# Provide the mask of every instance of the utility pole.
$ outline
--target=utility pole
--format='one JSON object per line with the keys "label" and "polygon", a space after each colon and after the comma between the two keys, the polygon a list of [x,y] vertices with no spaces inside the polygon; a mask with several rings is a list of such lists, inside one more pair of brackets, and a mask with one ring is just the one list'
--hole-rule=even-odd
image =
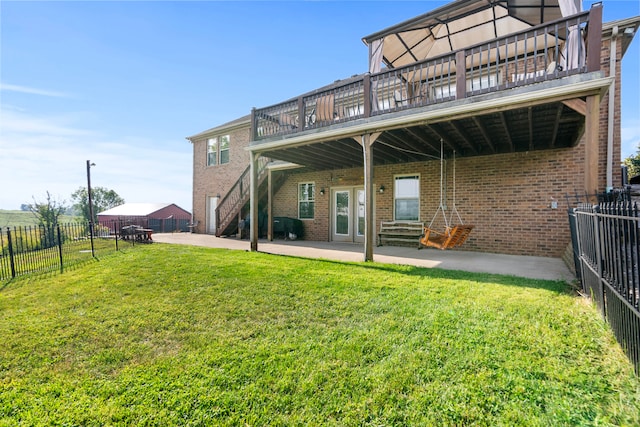
{"label": "utility pole", "polygon": [[89,226],[91,247],[91,251],[92,257],[95,257],[94,242],[94,220],[92,199],[91,190],[90,170],[91,166],[95,166],[95,163],[91,163],[88,159],[86,162],[87,174],[87,189],[88,197],[89,219]]}

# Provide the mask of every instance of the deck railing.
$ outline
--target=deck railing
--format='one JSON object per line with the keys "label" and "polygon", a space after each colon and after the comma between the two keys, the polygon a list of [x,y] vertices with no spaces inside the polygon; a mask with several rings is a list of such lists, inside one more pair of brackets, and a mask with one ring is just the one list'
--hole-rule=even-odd
{"label": "deck railing", "polygon": [[[316,91],[282,103],[252,111],[253,141],[293,134],[360,119],[464,98],[486,93],[500,91],[544,81],[562,78],[571,75],[599,70],[602,26],[602,6],[597,6],[588,11],[479,44],[431,59],[373,74],[366,73],[360,77],[337,83],[328,89]],[[581,41],[569,49],[567,40],[574,36]]]}

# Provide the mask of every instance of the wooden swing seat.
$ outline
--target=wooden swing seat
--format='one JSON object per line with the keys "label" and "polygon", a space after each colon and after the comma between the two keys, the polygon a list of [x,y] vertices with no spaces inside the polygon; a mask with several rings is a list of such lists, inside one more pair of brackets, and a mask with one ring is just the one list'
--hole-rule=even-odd
{"label": "wooden swing seat", "polygon": [[424,234],[420,239],[421,244],[428,247],[433,247],[444,250],[453,248],[462,245],[467,239],[474,226],[472,225],[457,225],[451,228],[448,226],[444,233],[438,232],[427,227],[424,227]]}

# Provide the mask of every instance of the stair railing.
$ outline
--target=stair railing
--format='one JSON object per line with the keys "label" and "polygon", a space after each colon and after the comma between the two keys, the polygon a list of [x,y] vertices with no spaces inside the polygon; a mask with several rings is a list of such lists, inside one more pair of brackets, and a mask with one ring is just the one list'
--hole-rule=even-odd
{"label": "stair railing", "polygon": [[[249,165],[243,172],[239,178],[218,204],[216,211],[217,224],[216,235],[220,236],[238,214],[249,198],[250,192],[251,169]],[[272,160],[266,157],[260,157],[257,161],[257,167],[258,185],[266,177],[267,164]]]}

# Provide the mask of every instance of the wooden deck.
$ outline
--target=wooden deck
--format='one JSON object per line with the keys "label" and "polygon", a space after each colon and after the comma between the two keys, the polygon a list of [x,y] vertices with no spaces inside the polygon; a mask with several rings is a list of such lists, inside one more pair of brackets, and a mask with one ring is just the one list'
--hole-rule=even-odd
{"label": "wooden deck", "polygon": [[[491,92],[497,92],[581,73],[599,71],[600,65],[601,16],[592,17],[595,10],[601,14],[600,8],[571,17],[535,27],[446,55],[375,74],[363,74],[288,101],[269,107],[253,110],[254,141],[316,129],[368,117],[429,105],[438,104]],[[570,68],[562,63],[564,45],[571,28],[577,28],[588,35],[587,48],[579,47],[578,55],[586,59],[578,67]],[[600,31],[589,31],[590,22],[595,19],[594,27],[599,27]]]}

